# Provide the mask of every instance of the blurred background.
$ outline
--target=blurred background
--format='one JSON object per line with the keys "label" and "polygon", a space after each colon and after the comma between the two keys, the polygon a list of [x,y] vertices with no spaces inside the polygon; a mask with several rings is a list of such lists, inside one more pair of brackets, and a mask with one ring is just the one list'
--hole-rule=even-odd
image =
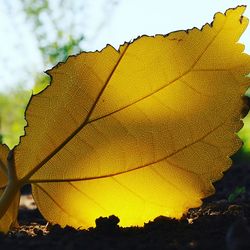
{"label": "blurred background", "polygon": [[[0,141],[7,144],[11,148],[18,144],[20,136],[24,134],[24,127],[26,123],[24,116],[25,109],[31,95],[37,93],[49,84],[50,78],[43,72],[60,62],[66,60],[69,55],[77,54],[81,51],[89,51],[100,50],[108,43],[117,48],[126,41],[130,41],[141,35],[167,34],[171,31],[196,27],[201,28],[203,24],[212,21],[215,12],[223,12],[227,9],[242,4],[246,4],[246,1],[229,0],[225,1],[209,0],[200,1],[196,0],[187,1],[183,0],[168,1],[164,0],[80,0],[0,0],[0,122]],[[238,133],[245,143],[240,155],[246,156],[250,150],[250,116],[245,118],[245,127]],[[246,52],[250,53],[250,27],[240,41],[246,45]],[[250,17],[250,6],[245,13],[245,16]]]}

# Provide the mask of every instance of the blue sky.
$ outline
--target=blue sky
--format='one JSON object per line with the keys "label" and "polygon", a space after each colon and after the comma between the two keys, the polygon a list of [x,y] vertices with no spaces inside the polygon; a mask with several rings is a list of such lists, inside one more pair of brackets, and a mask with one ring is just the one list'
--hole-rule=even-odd
{"label": "blue sky", "polygon": [[[94,1],[86,0],[78,0],[86,2],[88,11],[82,13],[82,17],[78,15],[79,20],[83,19],[86,23],[82,26],[85,31],[85,35],[86,39],[83,45],[84,50],[94,50],[103,48],[107,43],[111,44],[117,48],[120,44],[132,40],[138,36],[145,34],[149,35],[160,34],[166,34],[172,31],[196,27],[200,28],[206,23],[211,22],[215,13],[219,11],[222,12],[231,7],[235,7],[242,4],[246,5],[249,0],[242,1],[238,0],[169,0],[117,0],[116,6],[110,12],[105,12],[105,0],[98,0]],[[4,91],[21,83],[25,88],[32,88],[35,73],[45,71],[46,67],[42,62],[41,56],[37,46],[36,41],[29,23],[25,22],[25,18],[20,9],[20,0],[10,0],[15,7],[12,12],[4,5],[0,3],[0,46],[1,50],[0,57],[0,65],[1,69],[0,76],[0,91]],[[246,45],[246,52],[250,53],[250,26],[240,41]],[[250,18],[250,4],[244,15]],[[62,26],[64,24],[62,19]]]}

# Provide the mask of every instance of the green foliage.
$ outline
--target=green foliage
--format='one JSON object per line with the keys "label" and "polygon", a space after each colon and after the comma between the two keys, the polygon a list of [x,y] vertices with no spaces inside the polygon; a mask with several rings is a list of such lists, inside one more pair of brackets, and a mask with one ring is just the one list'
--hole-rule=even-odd
{"label": "green foliage", "polygon": [[248,153],[249,155],[250,149],[250,115],[248,115],[248,116],[244,118],[244,126],[241,131],[240,129],[240,131],[238,135],[242,139],[243,143],[243,145],[242,152],[247,155]]}
{"label": "green foliage", "polygon": [[245,186],[239,186],[237,187],[236,187],[234,191],[228,196],[228,200],[229,202],[233,202],[240,196],[246,193],[246,189]]}
{"label": "green foliage", "polygon": [[45,87],[49,85],[50,79],[50,78],[47,74],[43,73],[39,74],[37,74],[35,82],[35,85],[33,89],[33,94],[36,94],[42,91]]}
{"label": "green foliage", "polygon": [[1,142],[7,144],[11,148],[18,144],[20,136],[24,134],[24,127],[26,124],[24,117],[24,113],[31,94],[31,92],[20,89],[7,93],[0,93],[0,128]]}
{"label": "green foliage", "polygon": [[[243,158],[248,157],[249,159],[250,147],[250,114],[248,114],[244,119],[244,127],[242,128],[238,134],[239,136],[242,140],[243,141],[242,154],[245,157]],[[247,93],[246,91],[246,95],[248,98],[248,106],[250,106],[250,89],[248,89]],[[247,76],[250,77],[250,74]]]}
{"label": "green foliage", "polygon": [[43,55],[47,58],[50,63],[54,65],[56,63],[65,61],[68,57],[69,55],[78,53],[80,51],[79,44],[83,38],[84,37],[77,38],[75,39],[71,36],[69,36],[69,40],[67,44],[63,44],[62,46],[59,46],[57,42],[54,42],[54,43],[41,48],[39,49],[41,50]]}
{"label": "green foliage", "polygon": [[[68,19],[66,17],[75,15],[76,9],[77,4],[68,0],[54,1],[54,6],[52,5],[52,1],[44,0],[39,1],[33,0],[22,0],[23,9],[26,14],[27,18],[33,27],[34,33],[37,39],[38,45],[44,60],[45,66],[53,66],[59,62],[66,60],[69,55],[78,53],[80,52],[80,48],[79,44],[84,38],[83,34],[80,34],[73,29],[76,27],[76,22],[74,18]],[[52,29],[53,33],[53,36],[47,32]],[[53,9],[56,5],[58,9]],[[46,21],[43,19],[46,15]],[[60,25],[65,22],[64,26]],[[81,7],[83,7],[84,0]]]}

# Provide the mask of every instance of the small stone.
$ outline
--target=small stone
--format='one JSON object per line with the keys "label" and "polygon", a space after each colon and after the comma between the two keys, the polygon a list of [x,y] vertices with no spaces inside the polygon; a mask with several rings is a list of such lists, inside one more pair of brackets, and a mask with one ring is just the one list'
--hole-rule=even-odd
{"label": "small stone", "polygon": [[38,228],[34,228],[33,232],[38,236],[43,236],[43,231],[42,230]]}
{"label": "small stone", "polygon": [[119,228],[118,224],[120,220],[119,219],[119,218],[113,215],[112,215],[108,217],[101,217],[96,219],[95,221],[96,225],[96,229],[99,231],[109,233],[117,231],[118,227]]}

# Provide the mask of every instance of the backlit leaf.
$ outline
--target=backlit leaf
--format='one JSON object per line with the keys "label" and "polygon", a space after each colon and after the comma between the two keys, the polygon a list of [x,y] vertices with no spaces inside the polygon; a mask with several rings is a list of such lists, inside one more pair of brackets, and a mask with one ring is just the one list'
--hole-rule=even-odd
{"label": "backlit leaf", "polygon": [[250,70],[250,57],[243,53],[244,46],[236,42],[247,26],[248,20],[241,16],[245,7],[227,10],[225,15],[218,13],[212,25],[207,24],[200,30],[195,28],[191,30],[174,32],[166,36],[160,35],[153,37],[143,36],[131,43],[126,43],[117,51],[109,45],[101,51],[85,53],[69,58],[66,63],[60,64],[48,72],[52,78],[51,86],[32,98],[26,112],[27,123],[26,135],[15,149],[15,159],[18,178],[32,183],[34,198],[41,212],[49,221],[63,225],[69,224],[75,227],[92,227],[96,218],[100,216],[118,215],[123,226],[139,225],[160,215],[180,218],[189,208],[201,205],[201,199],[213,193],[214,189],[211,183],[222,177],[222,173],[231,165],[230,157],[242,145],[235,133],[242,127],[241,112],[243,105],[242,97],[250,82],[245,76]]}

